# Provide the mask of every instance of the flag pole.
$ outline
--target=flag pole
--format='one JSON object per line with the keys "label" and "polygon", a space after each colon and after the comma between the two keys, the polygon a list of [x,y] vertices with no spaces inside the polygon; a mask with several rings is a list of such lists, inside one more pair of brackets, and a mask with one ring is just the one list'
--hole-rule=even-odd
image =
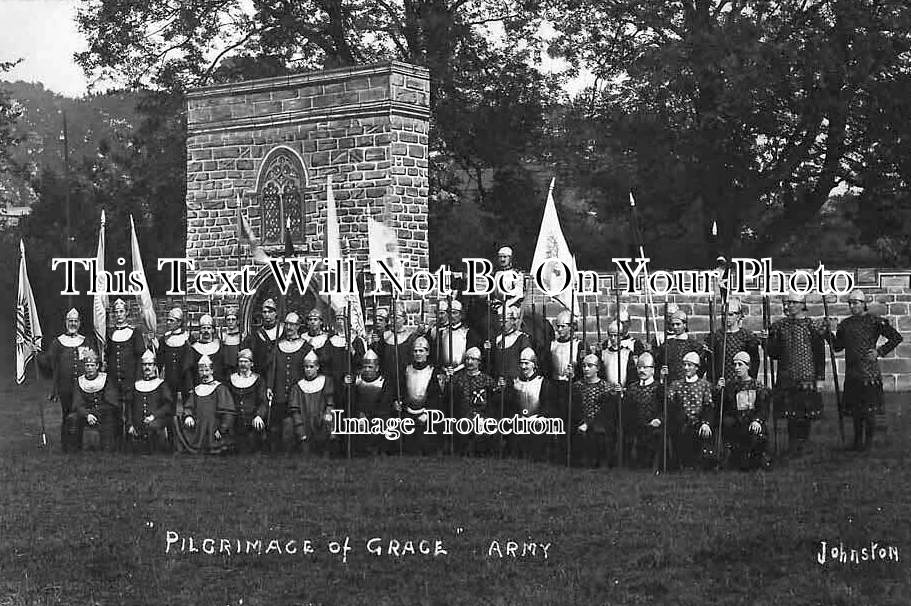
{"label": "flag pole", "polygon": [[[447,304],[448,302],[447,312],[449,315],[449,321],[447,327],[448,350],[447,357],[447,365],[450,369],[454,368],[453,341],[452,311],[453,307],[453,301],[452,292],[447,292]],[[453,380],[454,376],[447,373],[446,378],[448,383],[449,401],[449,408],[450,418],[454,418],[454,389]],[[454,453],[454,432],[450,432],[449,439],[449,453],[451,457]],[[422,321],[423,319],[423,298],[422,300]]]}
{"label": "flag pole", "polygon": [[[353,378],[352,363],[352,354],[353,344],[351,338],[350,309],[350,302],[346,305],[345,324],[345,333],[347,357],[347,370],[348,376]],[[352,386],[348,385],[346,391],[347,395],[346,408],[346,413],[348,419],[352,418]],[[352,457],[352,449],[351,432],[346,432],[347,436],[347,457],[349,461]]]}
{"label": "flag pole", "polygon": [[[662,445],[662,473],[667,473],[668,436],[668,385],[665,377],[665,384],[662,390],[663,394]],[[664,322],[667,323],[668,311],[668,304],[667,295],[665,295],[664,308]],[[664,356],[663,365],[667,366],[667,345],[664,348]]]}
{"label": "flag pole", "polygon": [[[574,376],[570,372],[569,383],[567,414],[567,426],[568,430],[566,434],[566,466],[571,467],[571,436],[573,431],[572,422],[572,392]],[[570,339],[570,352],[572,352],[572,343],[575,337],[575,296],[574,289],[571,281],[570,312],[570,327],[573,332]]]}
{"label": "flag pole", "polygon": [[618,445],[617,449],[618,459],[618,466],[622,467],[624,462],[623,404],[624,395],[623,390],[622,363],[621,339],[619,318],[620,300],[620,290],[618,286],[616,293],[616,303],[618,312],[616,321],[617,325],[617,362],[618,366],[617,373],[619,391],[618,394]]}
{"label": "flag pole", "polygon": [[[399,404],[398,417],[399,415],[399,425],[401,428],[402,410],[403,404],[401,400],[401,391],[400,376],[398,338],[398,334],[396,324],[398,312],[395,289],[393,287],[392,292],[392,318],[393,320],[392,329],[394,349],[394,358],[396,389],[396,397]],[[403,445],[401,433],[399,434],[399,446],[400,456],[403,456]]]}

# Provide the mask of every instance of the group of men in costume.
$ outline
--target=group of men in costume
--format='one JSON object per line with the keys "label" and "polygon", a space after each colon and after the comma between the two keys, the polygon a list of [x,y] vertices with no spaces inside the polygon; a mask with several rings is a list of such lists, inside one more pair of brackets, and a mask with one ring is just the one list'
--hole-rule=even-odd
{"label": "group of men in costume", "polygon": [[[39,361],[51,377],[63,418],[61,440],[65,451],[81,449],[85,428],[96,429],[103,450],[126,444],[133,448],[203,453],[305,450],[317,453],[342,454],[347,441],[332,434],[334,408],[350,418],[369,420],[410,419],[418,431],[394,441],[375,435],[354,436],[352,448],[356,454],[504,453],[539,460],[550,459],[594,466],[623,463],[653,468],[707,466],[721,459],[742,468],[768,467],[772,416],[786,420],[789,452],[801,455],[822,405],[817,383],[824,378],[824,346],[846,352],[845,407],[854,420],[855,449],[868,448],[873,440],[876,410],[882,408],[882,379],[876,359],[889,354],[903,338],[885,319],[868,313],[865,293],[857,290],[848,297],[851,316],[841,322],[809,319],[803,296],[791,293],[785,304],[786,316],[756,335],[743,327],[745,308],[736,298],[727,301],[723,326],[700,341],[688,333],[686,313],[669,306],[663,334],[646,343],[629,335],[629,318],[622,315],[609,323],[604,341],[587,344],[577,337],[576,319],[564,310],[553,320],[553,338],[545,343],[522,330],[521,298],[512,293],[494,297],[497,322],[468,327],[458,297],[438,301],[435,320],[410,327],[403,307],[376,308],[366,338],[352,334],[341,316],[332,327],[317,308],[303,319],[294,310],[279,318],[274,300],[263,302],[261,323],[250,335],[241,335],[236,311],[229,311],[220,335],[208,313],[198,320],[198,338],[190,339],[180,307],[169,311],[167,332],[153,343],[127,324],[127,303],[117,299],[103,353],[79,333],[80,321],[75,309],[65,316],[66,331],[46,347]],[[423,432],[432,410],[454,418],[557,418],[565,422],[565,436],[429,435]],[[773,390],[756,380],[762,351],[778,364]],[[502,249],[500,271],[511,271],[511,250]]]}

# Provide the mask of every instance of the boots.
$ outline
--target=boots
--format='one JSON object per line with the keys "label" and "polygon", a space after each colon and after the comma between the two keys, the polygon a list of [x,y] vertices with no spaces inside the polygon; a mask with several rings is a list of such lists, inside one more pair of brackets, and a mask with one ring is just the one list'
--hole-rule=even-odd
{"label": "boots", "polygon": [[865,441],[863,445],[862,450],[869,450],[872,446],[876,425],[874,415],[870,415],[865,419],[866,423],[864,435],[865,435]]}
{"label": "boots", "polygon": [[853,443],[849,450],[854,451],[859,451],[863,449],[864,419],[861,417],[853,417],[853,424],[854,436]]}

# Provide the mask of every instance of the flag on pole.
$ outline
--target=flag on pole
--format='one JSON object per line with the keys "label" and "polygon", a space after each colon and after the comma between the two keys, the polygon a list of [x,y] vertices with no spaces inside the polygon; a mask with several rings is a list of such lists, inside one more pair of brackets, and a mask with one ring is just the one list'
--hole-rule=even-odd
{"label": "flag on pole", "polygon": [[239,245],[246,245],[250,246],[254,263],[261,264],[267,264],[270,258],[261,245],[259,241],[255,236],[248,221],[242,212],[240,194],[237,194],[238,202],[238,215],[237,234]]}
{"label": "flag on pole", "polygon": [[103,361],[106,339],[106,315],[109,304],[107,292],[107,282],[104,274],[105,258],[105,212],[102,208],[96,257],[96,276],[93,299],[93,324],[96,340],[99,350],[100,361]]}
{"label": "flag on pole", "polygon": [[22,384],[25,380],[27,365],[41,349],[42,333],[32,290],[27,273],[24,243],[20,239],[20,260],[16,317],[16,378],[17,384]]}
{"label": "flag on pole", "polygon": [[380,276],[384,274],[379,265],[380,261],[384,262],[387,268],[402,281],[404,280],[404,267],[399,253],[398,238],[395,229],[385,225],[380,221],[373,219],[368,206],[367,220],[368,232],[370,272],[375,276],[374,284],[378,287],[380,283]]}
{"label": "flag on pole", "polygon": [[[532,276],[536,276],[541,268],[542,283],[548,291],[555,292],[567,285],[566,290],[552,297],[564,306],[568,310],[572,308],[580,309],[572,282],[577,274],[575,263],[560,225],[553,197],[555,179],[551,180],[541,225],[531,268]],[[576,298],[575,304],[572,303],[572,298]]]}
{"label": "flag on pole", "polygon": [[331,269],[339,267],[338,284],[337,291],[346,290],[350,282],[353,291],[346,294],[337,292],[330,295],[330,304],[336,316],[346,313],[346,306],[350,315],[350,327],[355,335],[366,338],[366,328],[356,280],[348,272],[341,253],[341,246],[340,231],[331,180],[331,174],[327,179],[327,217],[326,230],[327,260]]}
{"label": "flag on pole", "polygon": [[132,215],[131,216],[131,249],[134,274],[139,276],[142,283],[142,287],[140,291],[136,296],[140,308],[140,312],[145,334],[154,337],[157,329],[157,319],[144,270],[134,223]]}

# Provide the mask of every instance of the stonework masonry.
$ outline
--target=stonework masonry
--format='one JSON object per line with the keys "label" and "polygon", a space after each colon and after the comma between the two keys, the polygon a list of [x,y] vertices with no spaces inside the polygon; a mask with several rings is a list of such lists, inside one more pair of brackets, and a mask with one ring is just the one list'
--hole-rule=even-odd
{"label": "stonework masonry", "polygon": [[[847,270],[855,276],[855,284],[863,289],[871,300],[869,312],[885,317],[904,336],[904,341],[887,357],[880,359],[885,391],[911,391],[911,271],[882,270],[862,268]],[[606,325],[616,317],[615,293],[604,290],[597,295],[579,296],[580,303],[585,309],[585,321],[583,326],[581,311],[577,312],[580,338],[584,330],[589,342],[597,341],[597,323],[600,315],[602,338],[606,339]],[[692,297],[670,295],[669,299],[688,315],[688,326],[690,333],[702,340],[709,332],[709,297]],[[620,307],[630,314],[630,333],[644,341],[646,331],[644,325],[646,306],[644,295],[621,296]],[[762,328],[762,299],[758,294],[740,298],[746,307],[744,327],[758,333]],[[843,321],[849,314],[846,298],[829,295],[828,301],[829,315]],[[525,314],[530,313],[533,302],[537,313],[541,312],[543,302],[548,299],[528,280],[528,295],[525,302]],[[654,333],[652,319],[654,315],[659,331],[663,330],[663,314],[664,298],[653,296],[649,316],[649,329]],[[821,296],[808,295],[807,299],[808,315],[814,319],[825,316]],[[784,317],[782,297],[771,297],[771,321]],[[827,353],[826,381],[819,388],[831,392],[834,387]],[[843,352],[836,355],[840,385],[843,385],[844,369]],[[551,301],[547,305],[547,316],[552,319],[561,307],[559,303]],[[720,303],[715,303],[716,329],[720,326]],[[611,284],[616,278],[616,273],[598,272],[603,278],[608,276]],[[620,284],[626,284],[621,277]]]}
{"label": "stonework masonry", "polygon": [[[249,262],[249,250],[242,250],[237,237],[238,212],[245,214],[257,235],[265,239],[267,252],[282,254],[282,241],[269,241],[263,202],[268,198],[270,170],[278,175],[271,193],[285,195],[280,218],[293,217],[300,228],[291,230],[295,250],[300,256],[317,257],[324,255],[323,229],[325,225],[327,179],[331,176],[342,238],[350,248],[346,252],[366,264],[368,250],[366,217],[368,212],[397,230],[402,255],[408,267],[428,268],[427,213],[428,183],[429,73],[425,68],[394,62],[199,88],[187,94],[187,254],[199,269],[230,269]],[[276,152],[287,157],[286,166],[272,169]],[[220,313],[224,302],[217,300],[214,307]]]}
{"label": "stonework masonry", "polygon": [[[251,262],[249,250],[239,244],[236,225],[243,213],[270,254],[282,255],[281,226],[290,223],[293,246],[299,256],[320,257],[325,253],[326,184],[331,175],[343,242],[349,247],[342,254],[355,256],[360,267],[366,267],[368,252],[366,217],[368,213],[396,229],[402,255],[408,267],[428,269],[429,245],[427,237],[429,94],[429,73],[425,68],[394,62],[199,88],[187,94],[187,254],[199,269],[233,269]],[[854,269],[856,282],[872,296],[871,312],[886,316],[906,340],[881,363],[887,391],[911,391],[911,274],[892,270]],[[188,297],[156,299],[160,332],[169,306],[184,307],[191,327],[210,309],[220,321],[226,307],[241,304],[236,298]],[[590,342],[597,338],[598,318],[603,332],[617,310],[613,292],[583,297],[585,312],[584,333]],[[671,297],[690,317],[689,330],[701,339],[707,331],[709,307],[707,297]],[[630,313],[632,334],[644,337],[645,296],[621,297],[621,307]],[[761,302],[758,296],[745,297],[747,329],[761,330]],[[529,287],[524,312],[541,314],[546,297]],[[830,314],[841,319],[849,314],[845,301],[830,302]],[[809,313],[813,318],[824,315],[820,298],[809,298]],[[402,297],[413,318],[420,304],[413,294]],[[773,321],[783,314],[780,300],[772,299]],[[662,315],[663,299],[655,299],[650,314]],[[558,311],[558,303],[548,302],[547,315],[551,320]],[[838,355],[839,376],[844,376],[843,357]],[[829,377],[822,388],[833,388]]]}

